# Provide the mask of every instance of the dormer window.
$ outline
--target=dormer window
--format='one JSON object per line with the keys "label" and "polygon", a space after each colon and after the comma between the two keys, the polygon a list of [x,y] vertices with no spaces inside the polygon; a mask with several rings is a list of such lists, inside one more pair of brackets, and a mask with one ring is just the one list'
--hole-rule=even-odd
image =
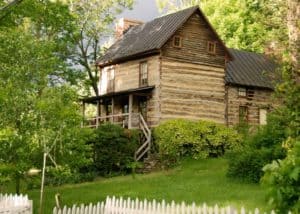
{"label": "dormer window", "polygon": [[180,36],[174,36],[173,39],[173,46],[177,48],[181,48],[182,46],[182,37]]}
{"label": "dormer window", "polygon": [[140,65],[140,86],[147,86],[148,84],[148,66],[147,61],[143,61],[145,62],[141,62]]}
{"label": "dormer window", "polygon": [[216,42],[210,41],[208,41],[207,44],[207,52],[211,54],[216,54]]}

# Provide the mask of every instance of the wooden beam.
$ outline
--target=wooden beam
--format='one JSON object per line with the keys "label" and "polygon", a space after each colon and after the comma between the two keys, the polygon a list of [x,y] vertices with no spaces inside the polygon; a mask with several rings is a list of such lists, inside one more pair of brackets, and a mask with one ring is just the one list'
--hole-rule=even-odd
{"label": "wooden beam", "polygon": [[[114,97],[112,97],[111,100],[111,112],[112,110],[111,114],[114,115],[114,107],[115,103],[114,102]],[[114,117],[112,117],[112,122],[111,120],[112,124],[114,121]]]}
{"label": "wooden beam", "polygon": [[129,105],[128,109],[129,113],[128,122],[128,129],[131,129],[132,127],[132,111],[133,107],[132,109],[133,103],[133,95],[131,94],[130,93],[129,98],[128,107]]}

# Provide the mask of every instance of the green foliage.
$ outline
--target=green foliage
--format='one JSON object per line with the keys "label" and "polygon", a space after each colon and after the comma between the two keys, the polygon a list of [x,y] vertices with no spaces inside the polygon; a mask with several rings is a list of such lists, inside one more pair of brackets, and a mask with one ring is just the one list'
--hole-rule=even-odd
{"label": "green foliage", "polygon": [[111,26],[116,17],[115,16],[121,12],[125,8],[130,8],[133,4],[134,0],[92,0],[88,1],[80,0],[74,0],[69,3],[71,13],[74,18],[75,28],[72,32],[71,35],[72,40],[76,46],[71,55],[72,62],[81,72],[85,73],[86,77],[82,82],[85,87],[80,89],[87,89],[84,91],[87,95],[91,93],[91,87],[93,90],[92,94],[98,95],[98,86],[97,86],[100,73],[98,66],[94,66],[98,57],[101,52],[103,44],[100,41],[105,37],[112,34]]}
{"label": "green foliage", "polygon": [[60,166],[60,165],[56,167],[47,167],[46,173],[47,175],[45,180],[45,184],[48,185],[59,186],[63,184],[70,183],[77,183],[81,181],[80,178],[80,174],[71,170],[71,169],[68,165]]}
{"label": "green foliage", "polygon": [[155,143],[158,145],[159,153],[163,161],[167,164],[173,164],[183,157],[191,157],[195,159],[206,158],[210,156],[217,157],[223,155],[225,151],[233,148],[239,146],[240,136],[235,131],[222,125],[211,122],[203,121],[193,121],[181,119],[177,119],[175,120],[170,120],[160,124],[154,131]]}
{"label": "green foliage", "polygon": [[237,178],[248,181],[253,182],[258,182],[263,174],[262,167],[273,160],[285,157],[285,152],[282,146],[282,141],[286,138],[287,134],[285,131],[285,128],[288,121],[285,120],[285,118],[281,118],[277,111],[268,115],[268,122],[266,126],[259,127],[255,133],[250,134],[244,138],[243,146],[231,152],[227,156],[229,160],[229,166],[227,175],[230,177]]}
{"label": "green foliage", "polygon": [[292,140],[293,142],[288,143],[295,146],[289,151],[287,156],[285,159],[276,161],[275,159],[271,164],[266,165],[263,169],[265,173],[264,177],[262,178],[262,182],[268,187],[269,197],[269,201],[276,209],[277,213],[288,213],[288,209],[293,212],[298,213],[300,209],[300,141]]}
{"label": "green foliage", "polygon": [[[81,119],[76,92],[67,84],[68,78],[66,75],[65,62],[56,54],[56,46],[52,40],[41,40],[37,39],[30,33],[25,31],[21,28],[14,28],[10,29],[0,29],[0,97],[0,115],[1,119],[0,124],[1,139],[0,150],[0,164],[10,166],[14,166],[10,177],[16,181],[16,190],[18,193],[20,180],[24,178],[28,170],[32,167],[41,168],[42,153],[44,152],[44,146],[49,147],[56,141],[53,155],[58,164],[62,164],[69,161],[71,156],[81,158],[77,160],[76,164],[84,165],[88,159],[84,157],[87,153],[88,148],[84,148],[85,146],[83,141],[79,140],[81,137],[78,129]],[[66,84],[58,84],[62,82]]]}
{"label": "green foliage", "polygon": [[139,139],[139,133],[134,130],[126,130],[119,126],[108,123],[102,125],[97,129],[95,131],[95,136],[92,142],[94,149],[94,163],[97,170],[100,175],[109,176],[115,175],[117,174],[130,172],[130,164],[134,162],[134,152],[136,151]]}

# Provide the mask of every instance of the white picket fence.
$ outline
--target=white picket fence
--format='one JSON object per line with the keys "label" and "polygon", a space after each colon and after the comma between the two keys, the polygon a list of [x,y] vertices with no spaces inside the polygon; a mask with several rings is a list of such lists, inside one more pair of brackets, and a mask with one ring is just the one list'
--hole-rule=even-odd
{"label": "white picket fence", "polygon": [[32,214],[32,200],[29,200],[27,195],[24,195],[0,194],[0,214]]}
{"label": "white picket fence", "polygon": [[[84,205],[82,204],[78,206],[74,205],[70,208],[64,207],[62,209],[54,208],[53,210],[53,214],[257,214],[264,213],[256,209],[253,211],[247,211],[243,208],[237,210],[232,207],[220,207],[216,204],[214,207],[210,207],[205,204],[198,206],[194,203],[189,205],[183,202],[181,204],[177,204],[173,201],[170,203],[166,203],[164,200],[160,202],[153,200],[151,201],[127,198],[127,199],[112,197],[107,197],[106,202],[99,202],[95,204]],[[273,210],[270,214],[276,214]]]}

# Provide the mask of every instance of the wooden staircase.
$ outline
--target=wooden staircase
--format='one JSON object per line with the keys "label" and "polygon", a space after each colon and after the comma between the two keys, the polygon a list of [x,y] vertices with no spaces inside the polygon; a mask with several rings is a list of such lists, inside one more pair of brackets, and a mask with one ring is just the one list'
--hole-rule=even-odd
{"label": "wooden staircase", "polygon": [[142,114],[139,114],[139,121],[140,119],[139,127],[142,132],[142,138],[141,138],[143,143],[138,149],[135,153],[134,155],[135,161],[140,161],[143,157],[144,159],[145,155],[149,153],[151,148],[151,139],[152,141],[151,131],[143,117]]}

